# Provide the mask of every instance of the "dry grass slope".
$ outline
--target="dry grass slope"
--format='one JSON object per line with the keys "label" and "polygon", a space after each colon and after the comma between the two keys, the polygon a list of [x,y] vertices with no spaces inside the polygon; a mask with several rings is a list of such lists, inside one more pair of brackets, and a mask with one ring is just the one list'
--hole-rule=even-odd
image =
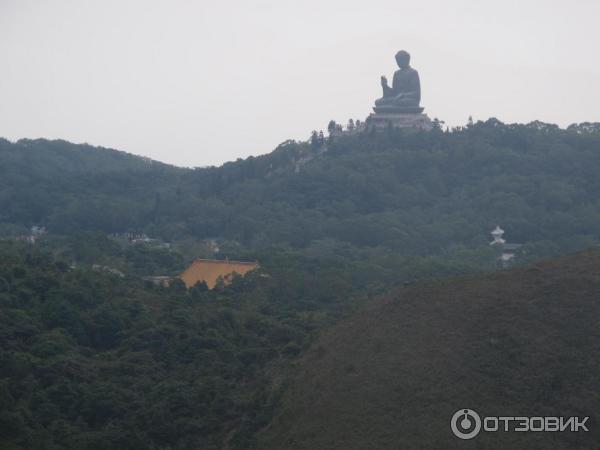
{"label": "dry grass slope", "polygon": [[[415,284],[404,287],[369,305],[322,336],[298,364],[280,410],[271,424],[259,434],[261,449],[336,449],[355,450],[416,449],[544,449],[597,448],[600,441],[600,376],[600,250],[547,261],[528,267],[486,275]],[[458,408],[472,408],[483,415],[590,416],[590,433],[485,433],[470,441],[461,441],[450,434],[449,419]]]}

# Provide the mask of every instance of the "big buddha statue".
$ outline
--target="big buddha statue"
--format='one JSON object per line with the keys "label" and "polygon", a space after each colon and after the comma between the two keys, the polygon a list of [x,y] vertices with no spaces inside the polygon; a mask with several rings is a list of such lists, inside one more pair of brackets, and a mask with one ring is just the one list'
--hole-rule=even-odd
{"label": "big buddha statue", "polygon": [[424,108],[420,107],[420,99],[421,95],[420,86],[420,81],[418,72],[410,66],[410,56],[408,52],[401,50],[395,56],[399,69],[394,74],[391,88],[388,84],[387,77],[381,76],[381,85],[383,89],[383,96],[375,101],[375,107],[373,108],[376,113],[421,113]]}

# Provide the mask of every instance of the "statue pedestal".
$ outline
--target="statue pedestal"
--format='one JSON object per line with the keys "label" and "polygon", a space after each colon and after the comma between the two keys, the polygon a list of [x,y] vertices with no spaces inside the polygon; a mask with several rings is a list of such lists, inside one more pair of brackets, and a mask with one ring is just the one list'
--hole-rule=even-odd
{"label": "statue pedestal", "polygon": [[379,112],[377,112],[369,115],[366,121],[366,127],[369,129],[375,128],[377,130],[385,129],[390,126],[396,128],[419,130],[423,130],[427,131],[433,129],[433,124],[429,117],[425,114],[419,113]]}

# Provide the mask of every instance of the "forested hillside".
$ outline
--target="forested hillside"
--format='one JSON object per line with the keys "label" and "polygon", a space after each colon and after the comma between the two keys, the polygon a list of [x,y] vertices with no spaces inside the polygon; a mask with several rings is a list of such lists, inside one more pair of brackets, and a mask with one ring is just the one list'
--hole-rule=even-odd
{"label": "forested hillside", "polygon": [[[257,430],[268,424],[278,404],[284,370],[324,330],[372,298],[393,287],[421,280],[497,269],[500,249],[489,246],[491,228],[501,224],[511,242],[522,243],[517,264],[600,244],[600,124],[580,124],[564,130],[549,124],[507,125],[492,119],[449,131],[358,133],[309,142],[284,142],[272,153],[207,168],[179,168],[109,149],[44,140],[0,141],[0,381],[0,447],[18,449],[71,449],[136,448],[252,448]],[[203,248],[205,240],[219,244],[214,257],[259,260],[261,271],[211,292],[202,285],[187,291],[178,283],[167,289],[144,284],[143,275],[177,275]],[[171,244],[167,246],[134,245],[110,234],[142,232]],[[32,225],[45,226],[49,232],[32,245],[13,241]]]}
{"label": "forested hillside", "polygon": [[134,277],[123,278],[86,269],[72,269],[68,263],[29,245],[3,242],[0,246],[0,449],[75,449],[79,450],[163,448],[184,449],[245,449],[252,445],[254,432],[268,422],[279,389],[272,387],[268,369],[297,355],[309,342],[312,331],[330,322],[342,308],[333,291],[346,289],[333,275],[326,281],[315,275],[297,274],[286,264],[266,265],[269,277],[258,273],[237,279],[226,289],[210,291],[200,286],[189,291],[179,282],[167,289],[153,287]]}
{"label": "forested hillside", "polygon": [[447,132],[409,133],[393,130],[386,133],[345,136],[329,143],[284,143],[271,154],[228,163],[220,167],[189,169],[177,168],[112,151],[68,144],[60,141],[20,141],[13,145],[4,140],[0,146],[1,175],[0,218],[4,230],[35,224],[46,225],[51,233],[61,234],[81,230],[111,232],[142,231],[169,240],[216,237],[235,241],[250,251],[276,245],[327,253],[331,247],[348,246],[354,249],[389,249],[407,255],[434,255],[484,247],[492,227],[501,224],[512,241],[531,244],[533,254],[545,255],[583,248],[597,242],[600,225],[600,125],[584,123],[565,130],[549,124],[505,125],[493,119]]}
{"label": "forested hillside", "polygon": [[114,150],[83,145],[76,145],[63,141],[33,140],[23,139],[14,144],[0,138],[0,229],[6,233],[36,224],[47,226],[56,233],[68,233],[78,230],[126,230],[137,227],[153,218],[137,212],[151,207],[154,196],[154,186],[163,184],[171,186],[183,170],[141,157]]}

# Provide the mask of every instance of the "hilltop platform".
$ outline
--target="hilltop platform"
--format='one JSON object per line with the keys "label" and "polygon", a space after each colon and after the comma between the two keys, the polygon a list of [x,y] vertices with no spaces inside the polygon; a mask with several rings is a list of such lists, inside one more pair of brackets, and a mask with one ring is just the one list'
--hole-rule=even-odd
{"label": "hilltop platform", "polygon": [[391,125],[394,128],[425,130],[427,131],[433,129],[433,124],[430,118],[426,114],[420,113],[379,112],[376,112],[369,115],[366,121],[367,128],[384,129]]}

